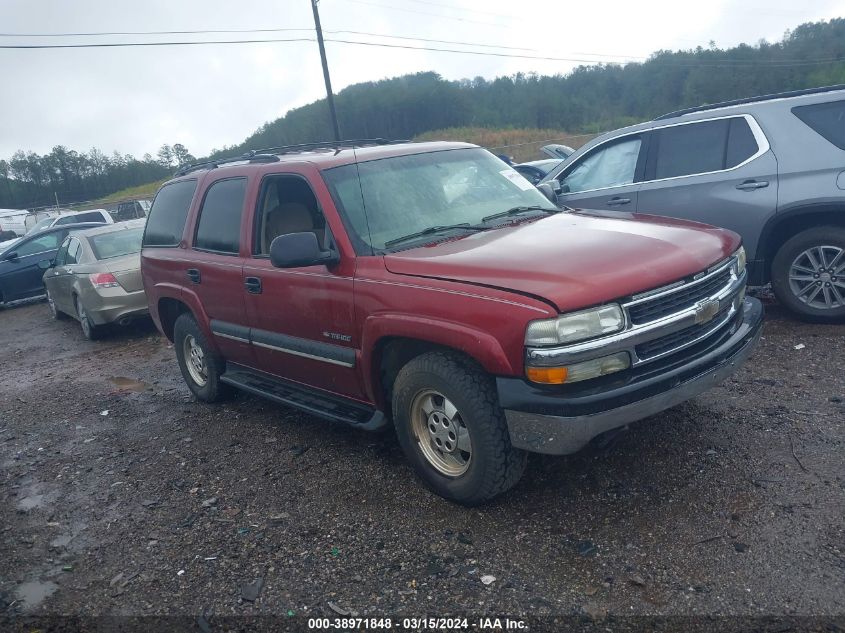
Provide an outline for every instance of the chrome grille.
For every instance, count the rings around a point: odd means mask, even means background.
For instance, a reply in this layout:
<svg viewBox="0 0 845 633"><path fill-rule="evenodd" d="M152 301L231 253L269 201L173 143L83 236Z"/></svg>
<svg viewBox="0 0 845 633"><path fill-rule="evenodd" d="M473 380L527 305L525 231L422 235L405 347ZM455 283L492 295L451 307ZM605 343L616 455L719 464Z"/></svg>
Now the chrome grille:
<svg viewBox="0 0 845 633"><path fill-rule="evenodd" d="M631 321L634 325L638 325L659 319L695 305L698 302L715 294L730 282L731 274L730 268L726 266L699 281L686 284L655 297L629 306L628 310Z"/></svg>
<svg viewBox="0 0 845 633"><path fill-rule="evenodd" d="M668 335L639 344L635 348L637 355L641 361L651 360L691 345L723 327L734 313L732 309L732 303L728 300L710 322L701 324L696 324Z"/></svg>

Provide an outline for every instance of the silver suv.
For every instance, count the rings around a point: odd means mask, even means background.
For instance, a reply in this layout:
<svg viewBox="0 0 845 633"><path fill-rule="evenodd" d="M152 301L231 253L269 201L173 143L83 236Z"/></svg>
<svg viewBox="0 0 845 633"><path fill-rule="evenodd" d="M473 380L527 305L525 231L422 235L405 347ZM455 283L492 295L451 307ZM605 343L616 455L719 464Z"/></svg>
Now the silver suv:
<svg viewBox="0 0 845 633"><path fill-rule="evenodd" d="M780 302L807 320L831 321L845 319L845 86L840 85L715 104L671 113L651 121L604 134L578 150L543 180L548 196L554 190L558 204L623 213L639 212L693 220L734 230L742 236L748 258L750 285L771 284Z"/></svg>

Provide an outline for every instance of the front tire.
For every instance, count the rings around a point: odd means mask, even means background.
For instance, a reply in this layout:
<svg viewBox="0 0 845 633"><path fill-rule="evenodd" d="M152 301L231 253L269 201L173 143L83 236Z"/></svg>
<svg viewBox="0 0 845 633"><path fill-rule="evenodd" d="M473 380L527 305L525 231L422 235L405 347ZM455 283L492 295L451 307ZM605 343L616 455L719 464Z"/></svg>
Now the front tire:
<svg viewBox="0 0 845 633"><path fill-rule="evenodd" d="M225 398L230 392L229 387L219 381L225 369L225 362L221 356L214 351L192 315L184 312L176 320L174 326L174 346L182 375L191 392L201 401L211 403Z"/></svg>
<svg viewBox="0 0 845 633"><path fill-rule="evenodd" d="M833 226L810 228L788 239L779 250L772 262L772 288L779 301L791 311L804 320L818 322L836 322L845 319L845 228Z"/></svg>
<svg viewBox="0 0 845 633"><path fill-rule="evenodd" d="M527 454L511 445L503 410L499 406L493 379L472 361L454 353L437 351L424 354L413 359L400 370L393 387L393 416L399 441L416 474L438 495L465 505L479 505L505 492L517 483L525 469Z"/></svg>
<svg viewBox="0 0 845 633"><path fill-rule="evenodd" d="M46 296L49 310L53 319L59 321L67 319L67 315L57 309L51 293L47 289Z"/></svg>

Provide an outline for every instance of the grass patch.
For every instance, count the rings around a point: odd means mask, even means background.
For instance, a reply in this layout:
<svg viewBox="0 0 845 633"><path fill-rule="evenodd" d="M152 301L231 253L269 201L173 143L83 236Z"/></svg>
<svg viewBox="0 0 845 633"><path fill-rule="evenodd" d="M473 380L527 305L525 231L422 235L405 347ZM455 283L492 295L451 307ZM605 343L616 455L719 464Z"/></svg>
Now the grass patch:
<svg viewBox="0 0 845 633"><path fill-rule="evenodd" d="M576 149L596 136L593 134L575 135L560 129L510 128L503 129L472 127L458 127L426 132L414 138L415 141L431 141L436 140L459 141L477 144L499 154L505 154L513 158L515 163L548 158L540 149L545 144L558 143L570 146Z"/></svg>

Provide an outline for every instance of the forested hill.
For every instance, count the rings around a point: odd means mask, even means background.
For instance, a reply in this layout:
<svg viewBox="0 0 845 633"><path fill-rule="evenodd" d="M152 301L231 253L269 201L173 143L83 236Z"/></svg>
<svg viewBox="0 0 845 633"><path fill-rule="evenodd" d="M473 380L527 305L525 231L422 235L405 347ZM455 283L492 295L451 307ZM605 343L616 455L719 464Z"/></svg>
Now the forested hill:
<svg viewBox="0 0 845 633"><path fill-rule="evenodd" d="M460 126L554 128L578 132L596 132L647 119L679 108L794 89L845 83L845 18L800 25L777 43L762 42L723 50L714 46L687 51L657 51L646 62L623 65L583 66L564 76L519 75L488 80L481 78L448 82L432 71L349 86L335 97L343 138L410 138L424 131ZM331 135L325 99L290 111L278 120L265 124L239 146L227 148L217 153L230 154L249 149L328 139Z"/></svg>

